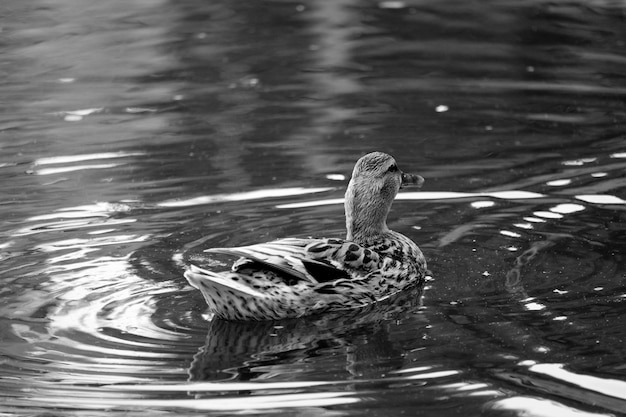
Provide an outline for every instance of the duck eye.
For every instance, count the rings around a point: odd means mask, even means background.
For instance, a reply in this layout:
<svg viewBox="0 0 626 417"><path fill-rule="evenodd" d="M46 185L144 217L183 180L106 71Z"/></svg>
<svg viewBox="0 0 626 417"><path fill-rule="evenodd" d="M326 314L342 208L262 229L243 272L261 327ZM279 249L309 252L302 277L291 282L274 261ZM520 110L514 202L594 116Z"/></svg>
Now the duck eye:
<svg viewBox="0 0 626 417"><path fill-rule="evenodd" d="M398 170L398 168L396 164L394 164L390 166L387 171L390 172L397 172Z"/></svg>

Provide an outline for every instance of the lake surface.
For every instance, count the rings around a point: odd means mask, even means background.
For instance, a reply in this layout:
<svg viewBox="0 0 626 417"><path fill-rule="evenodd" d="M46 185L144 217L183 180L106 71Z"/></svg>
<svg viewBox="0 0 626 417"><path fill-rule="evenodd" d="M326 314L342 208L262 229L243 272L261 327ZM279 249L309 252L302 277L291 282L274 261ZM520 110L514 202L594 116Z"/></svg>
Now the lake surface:
<svg viewBox="0 0 626 417"><path fill-rule="evenodd" d="M309 1L130 1L4 0L0 9L0 74L0 415L41 416L279 415L292 416L617 416L626 415L626 4L622 1ZM247 244L291 236L344 236L343 195L354 161L373 149L395 155L401 169L426 177L422 191L403 190L392 208L389 225L418 242L428 259L431 278L425 286L363 311L271 323L246 324L207 320L202 294L188 286L182 274L187 263L211 264L203 248Z"/></svg>

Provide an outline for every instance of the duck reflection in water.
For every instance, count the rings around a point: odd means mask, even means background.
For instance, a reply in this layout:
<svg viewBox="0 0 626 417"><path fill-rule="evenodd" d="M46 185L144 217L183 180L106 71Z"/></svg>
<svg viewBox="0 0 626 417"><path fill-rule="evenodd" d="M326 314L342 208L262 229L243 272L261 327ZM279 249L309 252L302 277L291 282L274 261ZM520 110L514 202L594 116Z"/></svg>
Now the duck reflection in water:
<svg viewBox="0 0 626 417"><path fill-rule="evenodd" d="M291 380L295 373L302 379L304 372L310 380L359 379L375 378L405 366L404 345L414 346L417 340L423 339L427 323L422 311L422 287L414 287L392 298L363 308L293 319L256 322L240 322L215 319L210 322L205 344L194 357L189 372L189 381L230 381ZM411 323L403 326L402 321Z"/></svg>
<svg viewBox="0 0 626 417"><path fill-rule="evenodd" d="M239 256L230 271L214 272L191 265L184 275L190 284L201 291L212 314L219 318L238 321L275 320L300 317L324 312L363 307L383 300L412 286L423 284L426 271L426 261L419 247L409 238L388 228L386 222L392 203L401 187L411 185L422 186L423 177L401 172L392 156L379 152L372 152L360 158L355 165L345 196L345 209L347 233L346 239L289 238L243 247L209 249L205 252Z"/></svg>

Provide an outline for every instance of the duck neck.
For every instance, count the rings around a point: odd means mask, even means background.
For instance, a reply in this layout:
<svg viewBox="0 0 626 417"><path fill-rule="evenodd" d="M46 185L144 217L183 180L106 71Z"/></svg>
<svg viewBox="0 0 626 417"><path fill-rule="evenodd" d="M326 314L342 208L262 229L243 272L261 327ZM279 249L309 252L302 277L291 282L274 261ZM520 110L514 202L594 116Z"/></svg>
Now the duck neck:
<svg viewBox="0 0 626 417"><path fill-rule="evenodd" d="M345 196L345 203L344 201L347 235L346 239L358 243L363 243L371 240L389 231L386 222L392 201L387 202L377 190L373 190L368 186L361 186L353 181L351 181L348 186Z"/></svg>

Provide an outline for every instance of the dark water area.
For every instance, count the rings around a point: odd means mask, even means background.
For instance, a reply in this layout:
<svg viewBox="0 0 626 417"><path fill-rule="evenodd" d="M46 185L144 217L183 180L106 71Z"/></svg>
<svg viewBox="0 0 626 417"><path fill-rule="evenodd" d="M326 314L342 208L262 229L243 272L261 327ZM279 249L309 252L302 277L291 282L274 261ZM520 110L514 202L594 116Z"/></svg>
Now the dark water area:
<svg viewBox="0 0 626 417"><path fill-rule="evenodd" d="M307 1L126 1L4 0L0 11L0 416L267 415L314 416L619 416L626 415L626 3L619 1ZM373 149L393 154L402 169L426 177L422 191L402 190L391 211L389 226L417 241L427 257L432 278L426 285L363 311L256 324L207 321L202 296L181 276L187 262L209 263L203 248L242 245L291 236L344 236L343 197L354 161Z"/></svg>

